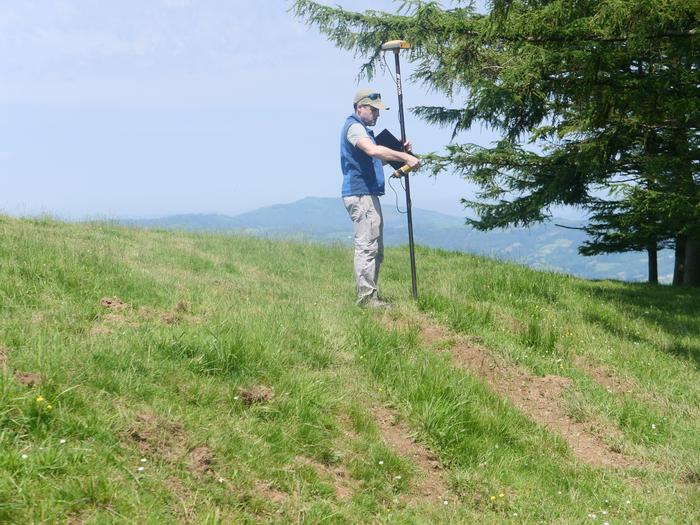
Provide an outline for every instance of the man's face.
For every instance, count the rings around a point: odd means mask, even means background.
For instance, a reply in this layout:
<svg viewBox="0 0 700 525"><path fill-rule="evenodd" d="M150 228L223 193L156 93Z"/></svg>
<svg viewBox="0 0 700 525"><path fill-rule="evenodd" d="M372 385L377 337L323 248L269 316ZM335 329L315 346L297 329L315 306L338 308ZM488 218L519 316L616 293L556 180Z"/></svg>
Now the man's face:
<svg viewBox="0 0 700 525"><path fill-rule="evenodd" d="M374 126L379 116L379 109L373 107L369 105L358 105L356 112L366 126Z"/></svg>

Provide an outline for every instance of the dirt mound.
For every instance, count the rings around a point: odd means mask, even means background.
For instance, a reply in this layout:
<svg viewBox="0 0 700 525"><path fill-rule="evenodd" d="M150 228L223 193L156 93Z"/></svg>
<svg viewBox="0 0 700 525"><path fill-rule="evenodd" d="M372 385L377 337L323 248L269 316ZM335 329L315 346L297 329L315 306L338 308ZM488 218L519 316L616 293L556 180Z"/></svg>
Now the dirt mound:
<svg viewBox="0 0 700 525"><path fill-rule="evenodd" d="M41 384L43 379L41 375L37 373L25 372L17 371L14 375L15 379L20 383L25 386L29 388Z"/></svg>
<svg viewBox="0 0 700 525"><path fill-rule="evenodd" d="M195 475L202 476L213 472L214 455L211 449L206 446L201 446L190 451L187 457L187 464L190 471Z"/></svg>
<svg viewBox="0 0 700 525"><path fill-rule="evenodd" d="M256 491L265 499L275 504L279 504L285 502L289 496L286 493L282 492L274 487L272 483L259 480L255 482Z"/></svg>
<svg viewBox="0 0 700 525"><path fill-rule="evenodd" d="M257 385L250 388L239 387L237 391L238 397L247 407L255 404L261 404L268 403L274 398L274 391L269 387L261 385Z"/></svg>
<svg viewBox="0 0 700 525"><path fill-rule="evenodd" d="M161 458L171 462L184 456L186 449L186 437L182 427L179 423L166 420L150 412L138 413L135 420L125 433L125 438L134 443L141 454Z"/></svg>
<svg viewBox="0 0 700 525"><path fill-rule="evenodd" d="M117 298L103 297L100 302L101 306L108 309L115 310L121 310L126 309L130 307L130 305L126 303Z"/></svg>

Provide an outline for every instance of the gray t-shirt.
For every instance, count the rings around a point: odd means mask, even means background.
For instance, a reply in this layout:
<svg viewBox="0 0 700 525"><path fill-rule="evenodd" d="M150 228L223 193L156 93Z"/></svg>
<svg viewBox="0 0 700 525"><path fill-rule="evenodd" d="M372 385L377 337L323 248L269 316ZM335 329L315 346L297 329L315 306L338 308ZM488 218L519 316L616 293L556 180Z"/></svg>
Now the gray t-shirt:
<svg viewBox="0 0 700 525"><path fill-rule="evenodd" d="M350 125L347 132L347 139L352 146L356 146L358 141L362 138L370 138L364 126L357 122Z"/></svg>

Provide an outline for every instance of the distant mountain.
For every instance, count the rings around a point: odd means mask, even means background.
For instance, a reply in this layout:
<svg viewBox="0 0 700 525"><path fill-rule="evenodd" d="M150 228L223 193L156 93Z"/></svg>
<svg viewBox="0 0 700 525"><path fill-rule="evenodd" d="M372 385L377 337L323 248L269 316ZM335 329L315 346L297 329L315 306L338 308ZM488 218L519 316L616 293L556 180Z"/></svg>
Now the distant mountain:
<svg viewBox="0 0 700 525"><path fill-rule="evenodd" d="M600 279L610 278L631 281L644 281L647 277L647 254L638 252L587 257L580 256L576 250L586 237L583 231L558 227L552 223L546 223L527 228L518 228L480 232L466 226L463 218L432 211L413 208L413 218L415 243L425 246L478 254L519 262L535 268L560 271L587 278ZM181 230L232 231L256 235L289 238L307 238L315 241L352 243L352 225L339 199L308 197L292 203L269 206L235 216L190 214L147 220L131 220L122 222L139 227L175 229ZM405 214L399 213L395 207L384 204L383 208L385 221L385 245L390 246L404 245L408 243ZM670 281L673 269L673 252L666 250L659 253L659 273L661 281ZM557 218L556 223L577 228L581 223Z"/></svg>

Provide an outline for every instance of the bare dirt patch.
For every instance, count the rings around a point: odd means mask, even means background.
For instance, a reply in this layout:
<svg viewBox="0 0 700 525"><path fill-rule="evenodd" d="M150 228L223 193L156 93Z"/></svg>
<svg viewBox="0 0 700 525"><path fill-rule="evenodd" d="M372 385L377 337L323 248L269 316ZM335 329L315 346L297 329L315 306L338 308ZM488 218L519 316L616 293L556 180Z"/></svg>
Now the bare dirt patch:
<svg viewBox="0 0 700 525"><path fill-rule="evenodd" d="M185 455L186 449L186 437L182 427L179 423L166 420L150 412L142 412L136 415L135 420L125 433L124 437L135 444L141 454L164 459L172 463Z"/></svg>
<svg viewBox="0 0 700 525"><path fill-rule="evenodd" d="M449 341L452 335L447 328L437 325L426 325L421 328L420 337L421 342L425 345L431 345Z"/></svg>
<svg viewBox="0 0 700 525"><path fill-rule="evenodd" d="M25 372L17 371L14 375L15 379L20 383L25 386L29 388L36 386L41 384L43 379L41 375L37 373Z"/></svg>
<svg viewBox="0 0 700 525"><path fill-rule="evenodd" d="M137 328L145 323L154 322L160 322L167 325L175 325L184 322L197 324L202 322L202 318L184 313L189 310L189 305L183 301L178 302L174 307L174 311L166 311L146 306L134 309L131 305L124 303L118 299L102 298L101 305L107 310L96 319L107 325L122 328ZM89 331L89 335L93 336L107 334L113 332L110 328L97 325Z"/></svg>
<svg viewBox="0 0 700 525"><path fill-rule="evenodd" d="M289 496L287 494L275 488L272 483L258 480L256 480L255 485L256 491L265 499L275 504L279 504L285 502Z"/></svg>
<svg viewBox="0 0 700 525"><path fill-rule="evenodd" d="M268 403L274 398L274 391L269 387L261 385L258 385L248 388L239 387L237 391L238 397L244 405L249 406L257 404L263 404Z"/></svg>
<svg viewBox="0 0 700 525"><path fill-rule="evenodd" d="M512 364L497 360L483 348L459 338L457 343L449 349L455 363L485 380L495 391L506 397L520 410L539 424L558 434L566 441L575 457L584 463L598 467L633 467L640 466L639 462L611 449L599 436L603 431L611 437L619 437L619 430L606 428L600 424L575 421L568 416L562 402L563 393L573 385L571 379L553 375L541 377L531 375Z"/></svg>
<svg viewBox="0 0 700 525"><path fill-rule="evenodd" d="M108 309L113 310L122 310L126 309L130 307L130 305L124 302L117 298L103 297L100 302L101 306Z"/></svg>
<svg viewBox="0 0 700 525"><path fill-rule="evenodd" d="M6 348L2 346L0 346L0 368L4 369L6 367L7 359L7 358L9 354L9 350Z"/></svg>
<svg viewBox="0 0 700 525"><path fill-rule="evenodd" d="M137 313L140 320L151 322L152 321L158 321L168 325L175 325L183 322L192 323L201 323L203 318L185 313L189 310L189 305L182 301L177 303L172 311L165 311L149 307L143 307L139 308Z"/></svg>
<svg viewBox="0 0 700 525"><path fill-rule="evenodd" d="M344 466L340 465L331 466L323 464L303 456L297 456L294 460L294 464L299 465L307 466L313 469L321 479L328 481L333 485L337 498L341 500L350 500L356 488L352 483L352 479L347 470Z"/></svg>
<svg viewBox="0 0 700 525"><path fill-rule="evenodd" d="M587 359L581 356L577 356L574 360L575 364L589 376L612 393L630 393L635 390L636 384L630 379L626 378L622 378L611 370L603 366L592 363Z"/></svg>
<svg viewBox="0 0 700 525"><path fill-rule="evenodd" d="M438 500L444 501L451 499L448 487L442 478L442 469L437 456L413 438L409 428L397 419L391 411L385 407L373 407L372 412L383 438L388 445L401 456L408 457L418 469L418 476L417 483L409 493L408 502L414 502L419 499Z"/></svg>
<svg viewBox="0 0 700 525"><path fill-rule="evenodd" d="M187 464L190 472L198 476L202 476L213 473L214 455L211 449L206 446L200 446L190 451L187 457Z"/></svg>

